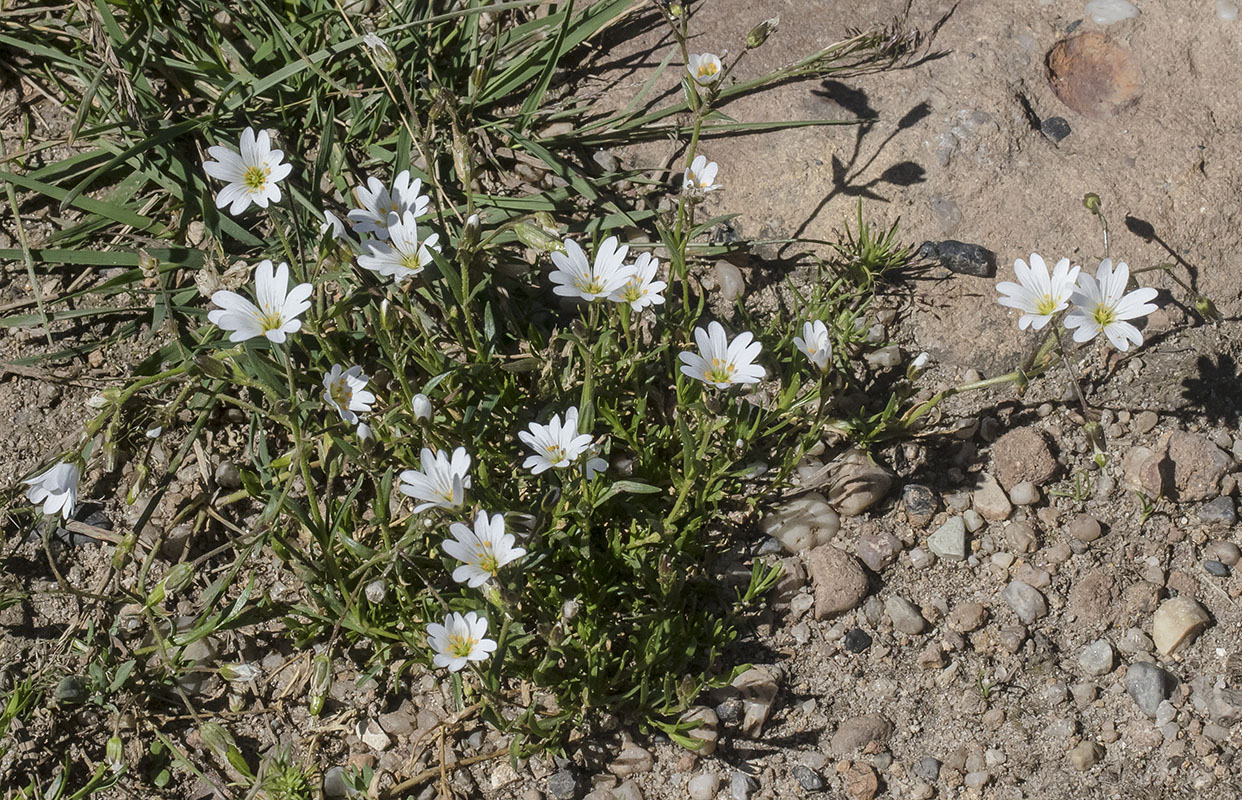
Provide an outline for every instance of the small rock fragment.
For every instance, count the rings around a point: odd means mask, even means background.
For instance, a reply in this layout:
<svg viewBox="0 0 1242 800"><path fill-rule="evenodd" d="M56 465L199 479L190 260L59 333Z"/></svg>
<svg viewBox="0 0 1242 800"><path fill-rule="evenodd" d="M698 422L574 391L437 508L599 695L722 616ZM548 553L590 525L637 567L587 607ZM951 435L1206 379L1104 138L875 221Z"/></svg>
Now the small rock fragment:
<svg viewBox="0 0 1242 800"><path fill-rule="evenodd" d="M886 600L884 608L891 620L895 630L908 635L919 635L926 629L926 622L919 609L907 600L899 596L893 595Z"/></svg>
<svg viewBox="0 0 1242 800"><path fill-rule="evenodd" d="M1161 668L1150 662L1136 662L1128 667L1125 678L1125 688L1140 710L1148 716L1155 719L1160 703L1168 698L1172 690L1172 678Z"/></svg>
<svg viewBox="0 0 1242 800"><path fill-rule="evenodd" d="M608 771L617 776L623 778L633 775L650 772L654 764L654 758L648 750L631 742L624 745L616 758L607 767ZM714 715L709 709L703 709L708 711Z"/></svg>
<svg viewBox="0 0 1242 800"><path fill-rule="evenodd" d="M1059 467L1046 436L1038 430L1029 427L1012 430L1003 435L992 445L993 473L1003 488L1008 490L1022 481L1028 481L1036 485L1044 485L1057 474Z"/></svg>
<svg viewBox="0 0 1242 800"><path fill-rule="evenodd" d="M956 273L986 278L992 278L996 272L996 254L981 245L966 243L954 240L945 240L940 242L926 241L920 247L918 253L920 258L936 261L942 266Z"/></svg>
<svg viewBox="0 0 1242 800"><path fill-rule="evenodd" d="M884 745L893 731L893 724L879 714L866 714L849 718L842 722L830 740L830 752L837 757L845 757L873 741Z"/></svg>
<svg viewBox="0 0 1242 800"><path fill-rule="evenodd" d="M554 800L574 800L579 792L579 778L574 771L567 769L561 769L550 774L547 779L546 786L547 795Z"/></svg>
<svg viewBox="0 0 1242 800"><path fill-rule="evenodd" d="M755 667L738 676L731 685L741 692L743 705L743 718L740 731L747 737L754 738L758 736L772 709L778 692L778 686L771 673L761 667Z"/></svg>
<svg viewBox="0 0 1242 800"><path fill-rule="evenodd" d="M1127 0L1091 0L1086 4L1085 12L1097 25L1108 26L1129 19L1137 18L1141 13L1137 6Z"/></svg>
<svg viewBox="0 0 1242 800"><path fill-rule="evenodd" d="M1193 641L1201 630L1210 622L1210 617L1200 604L1190 598L1178 596L1165 601L1156 611L1153 620L1152 639L1159 651L1167 656L1180 647Z"/></svg>
<svg viewBox="0 0 1242 800"><path fill-rule="evenodd" d="M825 497L817 492L808 492L783 504L765 516L760 524L764 533L777 539L789 552L798 553L820 545L828 544L836 534L840 526L839 516Z"/></svg>
<svg viewBox="0 0 1242 800"><path fill-rule="evenodd" d="M941 525L928 539L928 549L941 559L953 561L964 561L967 555L965 523L961 517L954 516Z"/></svg>
<svg viewBox="0 0 1242 800"><path fill-rule="evenodd" d="M1068 527L1070 535L1080 541L1088 543L1096 541L1102 534L1102 529L1099 520L1088 514L1080 514L1070 522Z"/></svg>
<svg viewBox="0 0 1242 800"><path fill-rule="evenodd" d="M850 449L827 465L826 477L829 501L843 517L857 516L884 498L892 486L893 477L889 471L873 462L862 450Z"/></svg>
<svg viewBox="0 0 1242 800"><path fill-rule="evenodd" d="M839 614L857 607L867 595L868 580L862 566L854 556L829 545L822 545L808 551L805 555L806 564L811 577L815 596L815 619L822 619Z"/></svg>
<svg viewBox="0 0 1242 800"><path fill-rule="evenodd" d="M757 783L754 779L743 772L736 770L732 774L730 784L730 793L732 800L748 800L757 787Z"/></svg>
<svg viewBox="0 0 1242 800"><path fill-rule="evenodd" d="M1079 663L1085 674L1099 676L1111 672L1115 666L1115 655L1112 645L1107 639L1101 638L1094 641L1084 648L1079 657Z"/></svg>
<svg viewBox="0 0 1242 800"><path fill-rule="evenodd" d="M1058 144L1071 134L1071 128L1067 120L1059 116L1053 116L1045 119L1041 122L1040 129L1044 136L1048 138L1053 144Z"/></svg>
<svg viewBox="0 0 1242 800"><path fill-rule="evenodd" d="M902 550L901 540L887 531L864 533L860 536L856 550L858 556L867 567L876 572L880 572L895 561Z"/></svg>
<svg viewBox="0 0 1242 800"><path fill-rule="evenodd" d="M939 507L938 497L929 487L918 484L909 484L902 490L902 502L907 518L911 525L917 528L925 527L935 514Z"/></svg>
<svg viewBox="0 0 1242 800"><path fill-rule="evenodd" d="M1029 624L1046 615L1048 611L1046 602L1042 594L1035 588L1020 580L1012 580L1002 594L1003 598L1023 623Z"/></svg>
<svg viewBox="0 0 1242 800"><path fill-rule="evenodd" d="M687 710L681 717L681 722L698 724L697 727L687 732L687 737L703 742L696 752L703 756L709 756L714 753L717 745L719 718L715 711L705 706L696 706Z"/></svg>
<svg viewBox="0 0 1242 800"><path fill-rule="evenodd" d="M1069 752L1068 756L1071 766L1080 771L1085 771L1098 762L1104 756L1104 749L1095 742L1087 741L1082 741Z"/></svg>
<svg viewBox="0 0 1242 800"><path fill-rule="evenodd" d="M687 785L687 791L691 800L715 800L720 784L720 778L716 773L709 771L703 771L692 776Z"/></svg>
<svg viewBox="0 0 1242 800"><path fill-rule="evenodd" d="M848 652L855 653L859 653L863 652L871 646L873 640L871 636L865 631L860 628L852 628L843 638L843 646Z"/></svg>
<svg viewBox="0 0 1242 800"><path fill-rule="evenodd" d="M1227 566L1236 566L1242 558L1242 549L1232 542L1226 541L1214 542L1208 546L1205 552L1208 557L1216 560Z"/></svg>
<svg viewBox="0 0 1242 800"><path fill-rule="evenodd" d="M982 604L975 602L966 602L958 605L950 614L948 618L948 625L950 629L961 633L967 633L979 629L987 620L987 611Z"/></svg>
<svg viewBox="0 0 1242 800"><path fill-rule="evenodd" d="M1012 510L1011 502L997 480L990 473L984 472L979 475L978 482L978 487L972 494L972 502L975 511L985 519L992 520L1003 520L1008 518Z"/></svg>
<svg viewBox="0 0 1242 800"><path fill-rule="evenodd" d="M1025 506L1032 505L1038 502L1040 498L1040 493L1038 487L1033 483L1029 481L1021 481L1013 486L1009 493L1009 499L1013 504Z"/></svg>
<svg viewBox="0 0 1242 800"><path fill-rule="evenodd" d="M1218 561L1209 559L1204 561L1203 566L1209 573L1217 577L1227 577L1230 572L1230 568Z"/></svg>
<svg viewBox="0 0 1242 800"><path fill-rule="evenodd" d="M1197 511L1198 519L1205 524L1228 526L1234 525L1238 519L1233 499L1228 496L1220 496L1203 504Z"/></svg>
<svg viewBox="0 0 1242 800"><path fill-rule="evenodd" d="M823 790L825 785L823 779L812 769L799 763L792 768L791 773L803 790L809 792L818 792Z"/></svg>

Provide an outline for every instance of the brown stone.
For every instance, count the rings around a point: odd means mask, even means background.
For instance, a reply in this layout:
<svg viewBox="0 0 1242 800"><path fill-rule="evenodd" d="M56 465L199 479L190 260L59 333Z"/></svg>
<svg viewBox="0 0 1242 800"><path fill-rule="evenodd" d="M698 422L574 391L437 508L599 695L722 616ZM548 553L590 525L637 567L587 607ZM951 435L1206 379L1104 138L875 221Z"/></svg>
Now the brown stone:
<svg viewBox="0 0 1242 800"><path fill-rule="evenodd" d="M1059 467L1047 437L1035 428L1018 428L1003 435L991 447L993 473L1006 492L1021 481L1029 481L1037 486L1043 485L1057 474Z"/></svg>
<svg viewBox="0 0 1242 800"><path fill-rule="evenodd" d="M815 601L815 619L822 619L840 614L857 607L867 595L868 581L865 571L857 558L837 548L827 545L822 545L805 552L804 556L813 585Z"/></svg>
<svg viewBox="0 0 1242 800"><path fill-rule="evenodd" d="M856 761L845 773L844 778L846 795L853 800L870 800L878 793L879 787L878 777L875 771L871 766Z"/></svg>
<svg viewBox="0 0 1242 800"><path fill-rule="evenodd" d="M1092 118L1107 118L1131 108L1138 102L1141 91L1141 76L1137 65L1129 50L1099 32L1089 31L1057 42L1050 50L1046 59L1049 83L1059 100L1075 112Z"/></svg>

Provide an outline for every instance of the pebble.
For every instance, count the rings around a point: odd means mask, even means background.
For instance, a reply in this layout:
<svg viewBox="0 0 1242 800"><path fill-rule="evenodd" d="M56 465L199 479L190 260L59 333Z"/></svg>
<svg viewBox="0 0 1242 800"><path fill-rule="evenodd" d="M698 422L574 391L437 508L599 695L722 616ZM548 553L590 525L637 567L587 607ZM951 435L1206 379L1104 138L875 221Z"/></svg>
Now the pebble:
<svg viewBox="0 0 1242 800"><path fill-rule="evenodd" d="M1218 561L1227 566L1236 566L1242 558L1242 549L1232 542L1224 541L1214 542L1208 546L1205 552L1208 557Z"/></svg>
<svg viewBox="0 0 1242 800"><path fill-rule="evenodd" d="M952 272L986 278L991 278L996 274L997 257L995 253L980 245L966 243L955 240L946 240L939 242L927 241L922 243L918 252L919 258L938 262L944 267Z"/></svg>
<svg viewBox="0 0 1242 800"><path fill-rule="evenodd" d="M714 800L719 789L720 779L716 773L709 771L698 772L691 777L687 785L687 791L691 800Z"/></svg>
<svg viewBox="0 0 1242 800"><path fill-rule="evenodd" d="M577 796L579 789L579 780L575 772L567 769L561 769L550 774L547 779L546 786L547 795L555 800L572 800Z"/></svg>
<svg viewBox="0 0 1242 800"><path fill-rule="evenodd" d="M217 467L215 474L215 481L220 488L231 490L241 488L241 479L240 470L237 464L232 461L223 461Z"/></svg>
<svg viewBox="0 0 1242 800"><path fill-rule="evenodd" d="M1104 749L1097 743L1083 740L1068 753L1068 759L1073 767L1080 771L1085 771L1098 762L1104 756Z"/></svg>
<svg viewBox="0 0 1242 800"><path fill-rule="evenodd" d="M815 599L815 616L817 620L840 614L857 607L866 597L868 590L868 580L861 564L855 557L837 548L827 545L821 545L806 552L805 559L812 581Z"/></svg>
<svg viewBox="0 0 1242 800"><path fill-rule="evenodd" d="M1090 514L1080 514L1070 522L1068 527L1070 535L1080 541L1088 543L1096 541L1103 533L1100 521Z"/></svg>
<svg viewBox="0 0 1242 800"><path fill-rule="evenodd" d="M863 533L859 538L856 550L857 555L867 567L876 572L880 572L886 567L895 562L903 547L901 540L887 531L882 531L877 533Z"/></svg>
<svg viewBox="0 0 1242 800"><path fill-rule="evenodd" d="M1173 485L1168 495L1177 502L1190 502L1216 499L1219 495L1220 481L1233 466L1233 459L1207 437L1182 431L1173 431L1162 438L1171 468ZM1157 457L1165 455L1158 452Z"/></svg>
<svg viewBox="0 0 1242 800"><path fill-rule="evenodd" d="M867 650L872 644L872 637L864 630L856 627L849 631L843 638L843 646L848 652L855 653L861 653Z"/></svg>
<svg viewBox="0 0 1242 800"><path fill-rule="evenodd" d="M927 544L930 551L941 559L952 561L964 561L967 555L965 523L961 517L954 516L941 525L929 538Z"/></svg>
<svg viewBox="0 0 1242 800"><path fill-rule="evenodd" d="M1058 144L1070 135L1072 130L1067 120L1059 116L1054 116L1044 119L1041 123L1040 129L1044 136L1048 138L1053 144Z"/></svg>
<svg viewBox="0 0 1242 800"><path fill-rule="evenodd" d="M935 557L928 551L920 547L914 547L909 552L909 556L912 566L919 570L930 566L935 562Z"/></svg>
<svg viewBox="0 0 1242 800"><path fill-rule="evenodd" d="M1110 672L1115 668L1116 662L1115 654L1112 644L1106 639L1100 638L1087 645L1079 655L1079 664L1086 674L1095 676L1104 675Z"/></svg>
<svg viewBox="0 0 1242 800"><path fill-rule="evenodd" d="M1137 628L1129 628L1119 641L1118 647L1123 653L1131 654L1150 653L1153 647L1153 642L1143 631Z"/></svg>
<svg viewBox="0 0 1242 800"><path fill-rule="evenodd" d="M701 756L711 756L716 750L719 726L720 720L716 712L705 706L697 706L689 709L681 716L682 723L695 723L699 726L685 733L688 737L702 742L701 746L696 752Z"/></svg>
<svg viewBox="0 0 1242 800"><path fill-rule="evenodd" d="M1167 656L1181 646L1190 644L1210 621L1210 617L1200 604L1190 598L1179 596L1165 601L1155 612L1152 629L1152 640L1159 651Z"/></svg>
<svg viewBox="0 0 1242 800"><path fill-rule="evenodd" d="M840 519L837 512L823 495L817 492L808 492L785 503L765 516L761 522L761 528L764 533L777 539L789 552L797 553L831 542L840 527Z"/></svg>
<svg viewBox="0 0 1242 800"><path fill-rule="evenodd" d="M1209 573L1217 577L1227 577L1230 573L1229 567L1218 561L1209 559L1204 562L1203 566Z"/></svg>
<svg viewBox="0 0 1242 800"><path fill-rule="evenodd" d="M1239 12L1238 6L1230 0L1216 0L1216 11L1218 18L1224 21L1233 21L1237 19Z"/></svg>
<svg viewBox="0 0 1242 800"><path fill-rule="evenodd" d="M932 756L925 756L918 761L914 767L914 771L915 775L925 781L932 783L938 782L941 762Z"/></svg>
<svg viewBox="0 0 1242 800"><path fill-rule="evenodd" d="M643 793L636 783L630 780L628 780L612 790L611 796L612 800L644 800Z"/></svg>
<svg viewBox="0 0 1242 800"><path fill-rule="evenodd" d="M1131 665L1127 670L1125 678L1125 690L1143 713L1154 719L1161 703L1169 697L1172 687L1172 678L1161 668L1150 662L1138 662Z"/></svg>
<svg viewBox="0 0 1242 800"><path fill-rule="evenodd" d="M1032 505L1038 502L1040 498L1040 491L1031 481L1023 481L1014 485L1009 492L1009 499L1013 504L1024 506Z"/></svg>
<svg viewBox="0 0 1242 800"><path fill-rule="evenodd" d="M358 722L356 732L362 742L375 751L380 752L384 751L392 744L392 740L384 731L378 721L370 720L369 722Z"/></svg>
<svg viewBox="0 0 1242 800"><path fill-rule="evenodd" d="M828 500L843 517L857 516L884 498L892 486L893 476L889 471L873 462L867 454L857 449L850 449L827 465Z"/></svg>
<svg viewBox="0 0 1242 800"><path fill-rule="evenodd" d="M743 712L741 731L747 737L754 738L758 736L772 709L778 692L778 686L771 672L761 667L754 667L735 678L731 685L740 691L742 696Z"/></svg>
<svg viewBox="0 0 1242 800"><path fill-rule="evenodd" d="M878 777L872 767L860 762L856 762L847 769L844 776L845 782L845 791L850 800L870 800L879 792L879 784Z"/></svg>
<svg viewBox="0 0 1242 800"><path fill-rule="evenodd" d="M978 531L985 525L985 521L979 513L972 508L963 512L962 517L966 530L970 533L974 533Z"/></svg>
<svg viewBox="0 0 1242 800"><path fill-rule="evenodd" d="M1127 0L1091 0L1086 4L1085 12L1095 23L1104 26L1111 25L1128 19L1137 18L1141 13L1137 6Z"/></svg>
<svg viewBox="0 0 1242 800"><path fill-rule="evenodd" d="M1196 512L1199 520L1205 524L1217 524L1229 527L1237 522L1237 515L1233 499L1228 496L1221 496L1203 504Z"/></svg>
<svg viewBox="0 0 1242 800"><path fill-rule="evenodd" d="M958 605L948 617L948 625L951 630L961 633L967 633L978 629L986 622L987 616L986 608L978 602L966 602Z"/></svg>
<svg viewBox="0 0 1242 800"><path fill-rule="evenodd" d="M1038 540L1032 526L1026 522L1019 521L1011 524L1005 528L1005 534L1011 550L1017 553L1031 553L1038 549Z"/></svg>
<svg viewBox="0 0 1242 800"><path fill-rule="evenodd" d="M917 607L902 597L894 595L888 598L885 602L884 608L890 619L895 630L908 635L919 635L926 629L926 621Z"/></svg>
<svg viewBox="0 0 1242 800"><path fill-rule="evenodd" d="M344 777L344 768L341 766L333 766L324 772L322 780L322 791L324 797L333 800L346 797L348 790L345 784Z"/></svg>
<svg viewBox="0 0 1242 800"><path fill-rule="evenodd" d="M940 506L936 495L929 487L918 484L909 484L904 487L902 493L902 502L907 518L911 525L917 528L925 527L930 521Z"/></svg>
<svg viewBox="0 0 1242 800"><path fill-rule="evenodd" d="M757 782L751 777L740 771L735 770L732 774L730 784L730 793L733 800L749 800L751 795L757 787Z"/></svg>
<svg viewBox="0 0 1242 800"><path fill-rule="evenodd" d="M631 742L624 745L618 755L608 766L608 771L617 776L622 778L651 771L654 765L654 758L648 750ZM714 713L707 709L703 709L715 717ZM713 736L712 747L715 744Z"/></svg>
<svg viewBox="0 0 1242 800"><path fill-rule="evenodd" d="M745 292L745 284L743 276L739 268L730 262L722 260L715 263L714 270L718 286L718 293L721 299L728 303L732 303Z"/></svg>
<svg viewBox="0 0 1242 800"><path fill-rule="evenodd" d="M867 714L849 718L842 722L830 740L830 750L836 757L844 757L874 741L884 745L893 731L893 724L879 714Z"/></svg>
<svg viewBox="0 0 1242 800"><path fill-rule="evenodd" d="M810 768L799 763L792 768L791 773L800 786L807 792L817 792L823 790L826 785L820 775Z"/></svg>
<svg viewBox="0 0 1242 800"><path fill-rule="evenodd" d="M972 493L972 499L974 510L985 519L992 520L1003 520L1008 518L1012 510L1011 502L994 476L987 472L983 472L979 476L978 488Z"/></svg>
<svg viewBox="0 0 1242 800"><path fill-rule="evenodd" d="M1037 589L1020 580L1015 580L1010 582L1002 594L1004 600L1015 613L1022 622L1028 624L1044 616L1048 613L1047 605L1044 597Z"/></svg>

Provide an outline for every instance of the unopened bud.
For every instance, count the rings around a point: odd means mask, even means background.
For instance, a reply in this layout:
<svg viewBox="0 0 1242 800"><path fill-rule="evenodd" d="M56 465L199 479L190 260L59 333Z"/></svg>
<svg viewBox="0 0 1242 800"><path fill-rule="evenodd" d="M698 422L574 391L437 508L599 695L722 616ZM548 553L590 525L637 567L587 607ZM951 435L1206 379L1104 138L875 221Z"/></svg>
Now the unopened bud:
<svg viewBox="0 0 1242 800"><path fill-rule="evenodd" d="M204 745L213 753L221 758L226 758L230 748L236 746L235 741L230 732L220 725L213 722L205 722L200 725L199 736Z"/></svg>
<svg viewBox="0 0 1242 800"><path fill-rule="evenodd" d="M1083 199L1083 206L1093 214L1099 214L1101 209L1101 201L1099 196L1094 193L1087 193Z"/></svg>
<svg viewBox="0 0 1242 800"><path fill-rule="evenodd" d="M1212 301L1207 297L1203 295L1197 295L1194 300L1194 307L1196 311L1205 321L1212 322L1219 322L1222 318L1222 316Z"/></svg>
<svg viewBox="0 0 1242 800"><path fill-rule="evenodd" d="M397 58L395 53L382 38L373 33L369 33L364 36L364 44L370 52L378 68L386 72L394 72L397 67Z"/></svg>
<svg viewBox="0 0 1242 800"><path fill-rule="evenodd" d="M576 618L580 610L580 603L576 598L565 601L562 606L561 617L562 622L566 623L570 622Z"/></svg>
<svg viewBox="0 0 1242 800"><path fill-rule="evenodd" d="M219 670L220 676L225 680L231 682L249 682L254 680L260 676L260 669L252 664L244 663L225 663L220 665Z"/></svg>
<svg viewBox="0 0 1242 800"><path fill-rule="evenodd" d="M463 227L459 238L458 249L464 251L468 251L472 250L479 240L480 224L480 220L478 214L472 214L466 221Z"/></svg>
<svg viewBox="0 0 1242 800"><path fill-rule="evenodd" d="M372 437L372 429L367 423L359 422L357 429L357 433L359 440L364 442L370 440Z"/></svg>
<svg viewBox="0 0 1242 800"><path fill-rule="evenodd" d="M159 260L150 255L145 249L139 249L137 253L138 259L138 266L144 277L148 279L153 279L157 277L160 264Z"/></svg>
<svg viewBox="0 0 1242 800"><path fill-rule="evenodd" d="M331 677L331 658L326 652L315 657L313 661L310 685L310 694L308 709L312 716L317 716L322 712Z"/></svg>
<svg viewBox="0 0 1242 800"><path fill-rule="evenodd" d="M433 413L433 408L429 396L419 393L412 398L412 408L415 419L421 422L430 419Z"/></svg>
<svg viewBox="0 0 1242 800"><path fill-rule="evenodd" d="M201 355L195 358L195 366L207 376L221 379L229 378L229 371L226 365L219 360L207 355Z"/></svg>
<svg viewBox="0 0 1242 800"><path fill-rule="evenodd" d="M928 352L922 352L914 359L910 363L907 369L907 380L913 381L925 370L929 362L930 358Z"/></svg>
<svg viewBox="0 0 1242 800"><path fill-rule="evenodd" d="M746 38L746 45L748 49L754 49L764 44L770 34L775 31L779 23L779 17L775 17L763 21L750 30Z"/></svg>
<svg viewBox="0 0 1242 800"><path fill-rule="evenodd" d="M684 7L682 3L678 2L671 2L668 7L668 11L671 18L678 19L682 17L684 13Z"/></svg>
<svg viewBox="0 0 1242 800"><path fill-rule="evenodd" d="M543 229L528 222L519 222L513 226L514 233L521 242L530 247L543 252L551 252L563 249L560 241L547 234Z"/></svg>
<svg viewBox="0 0 1242 800"><path fill-rule="evenodd" d="M125 767L124 754L124 745L122 739L118 736L114 735L106 742L105 759L114 773L118 773Z"/></svg>
<svg viewBox="0 0 1242 800"><path fill-rule="evenodd" d="M364 591L368 601L374 604L379 604L383 602L387 595L387 588L386 581L381 578L367 584Z"/></svg>

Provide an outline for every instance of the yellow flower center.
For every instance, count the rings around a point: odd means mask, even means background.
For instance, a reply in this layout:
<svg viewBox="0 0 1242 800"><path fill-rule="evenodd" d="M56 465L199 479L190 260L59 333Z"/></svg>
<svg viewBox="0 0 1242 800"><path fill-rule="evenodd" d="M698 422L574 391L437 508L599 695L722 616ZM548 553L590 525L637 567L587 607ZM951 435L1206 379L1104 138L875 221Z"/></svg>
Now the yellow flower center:
<svg viewBox="0 0 1242 800"><path fill-rule="evenodd" d="M498 573L499 565L498 560L490 545L480 545L476 551L476 558L479 568L488 573L494 576Z"/></svg>
<svg viewBox="0 0 1242 800"><path fill-rule="evenodd" d="M603 285L601 280L597 277L593 275L583 278L579 278L576 282L576 286L582 293L596 295L603 293Z"/></svg>
<svg viewBox="0 0 1242 800"><path fill-rule="evenodd" d="M1057 304L1055 300L1049 294L1045 294L1036 305L1036 310L1037 314L1045 316L1052 314L1056 310Z"/></svg>
<svg viewBox="0 0 1242 800"><path fill-rule="evenodd" d="M251 192L265 189L270 171L266 166L249 166L243 174L242 182Z"/></svg>
<svg viewBox="0 0 1242 800"><path fill-rule="evenodd" d="M558 445L549 445L545 447L546 459L555 464L563 461L566 457L564 448Z"/></svg>
<svg viewBox="0 0 1242 800"><path fill-rule="evenodd" d="M714 61L707 61L700 64L698 71L698 77L708 77L716 75L718 71L718 67Z"/></svg>
<svg viewBox="0 0 1242 800"><path fill-rule="evenodd" d="M415 254L408 254L403 256L400 262L401 266L415 272L421 271L423 267L416 252Z"/></svg>
<svg viewBox="0 0 1242 800"><path fill-rule="evenodd" d="M1104 328L1112 324L1117 321L1117 316L1112 308L1104 304L1097 305L1092 314L1092 318L1100 328Z"/></svg>
<svg viewBox="0 0 1242 800"><path fill-rule="evenodd" d="M332 383L330 390L330 395L335 403L342 409L347 409L352 399L352 391L344 379L338 379Z"/></svg>
<svg viewBox="0 0 1242 800"><path fill-rule="evenodd" d="M448 653L459 658L468 658L479 641L478 639L467 635L454 634L449 637L447 649Z"/></svg>
<svg viewBox="0 0 1242 800"><path fill-rule="evenodd" d="M283 327L284 323L283 317L279 311L268 311L259 320L261 328L263 332L278 330Z"/></svg>
<svg viewBox="0 0 1242 800"><path fill-rule="evenodd" d="M712 358L710 368L706 371L705 376L710 382L717 383L728 383L732 381L732 375L736 370L735 365L730 362L725 362L718 358Z"/></svg>

